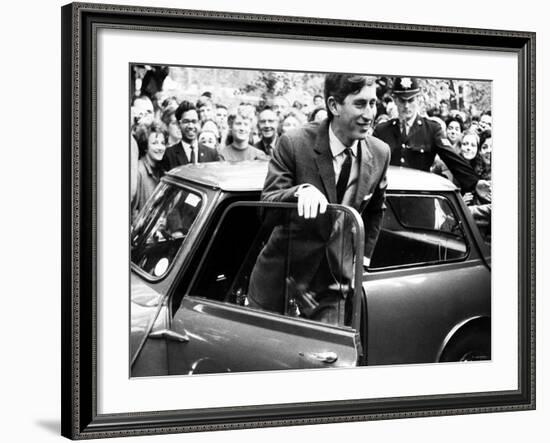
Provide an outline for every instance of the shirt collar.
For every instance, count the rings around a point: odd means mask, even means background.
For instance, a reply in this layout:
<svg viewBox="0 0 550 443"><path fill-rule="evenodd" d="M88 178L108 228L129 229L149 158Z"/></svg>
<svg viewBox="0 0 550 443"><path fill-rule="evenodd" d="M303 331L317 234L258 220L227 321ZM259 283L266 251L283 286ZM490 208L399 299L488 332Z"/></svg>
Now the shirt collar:
<svg viewBox="0 0 550 443"><path fill-rule="evenodd" d="M274 136L269 144L266 139L262 138L262 143L264 147L271 146L272 148L274 147L277 140L277 135L274 135Z"/></svg>
<svg viewBox="0 0 550 443"><path fill-rule="evenodd" d="M330 123L329 128L329 143L331 151L333 158L337 157L344 152L347 148L338 138L335 134L332 129L332 125ZM349 147L352 151L353 157L357 156L357 152L358 140L354 140L351 146Z"/></svg>
<svg viewBox="0 0 550 443"><path fill-rule="evenodd" d="M409 119L404 121L406 126L406 127L410 129L414 124L418 117L418 114L415 114L414 117L413 117Z"/></svg>
<svg viewBox="0 0 550 443"><path fill-rule="evenodd" d="M182 139L181 142L183 148L187 150L190 150L193 146L193 149L196 149L197 147L197 143L196 139L193 143L194 144L190 144L186 142Z"/></svg>

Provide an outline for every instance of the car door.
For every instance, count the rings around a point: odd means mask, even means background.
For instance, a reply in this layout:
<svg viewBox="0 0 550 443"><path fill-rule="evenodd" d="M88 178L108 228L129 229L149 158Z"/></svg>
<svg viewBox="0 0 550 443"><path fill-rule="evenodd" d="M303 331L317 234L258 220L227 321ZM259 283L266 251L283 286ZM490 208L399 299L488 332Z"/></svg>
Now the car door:
<svg viewBox="0 0 550 443"><path fill-rule="evenodd" d="M451 193L390 193L387 197L387 209L379 239L370 264L363 277L368 313L368 364L424 363L437 361L439 353L452 332L472 320L490 318L490 271L478 248L467 217L462 213L458 195Z"/></svg>
<svg viewBox="0 0 550 443"><path fill-rule="evenodd" d="M130 238L132 263L130 277L131 288L130 299L130 368L131 376L158 376L167 374L166 354L167 350L164 336L172 334L169 328L169 312L167 294L174 272L191 255L192 247L196 242L207 213L208 205L212 205L204 190L183 186L165 178L152 195L132 226Z"/></svg>
<svg viewBox="0 0 550 443"><path fill-rule="evenodd" d="M313 221L305 221L296 214L295 205L241 202L230 206L223 215L190 284L176 289L174 296L179 297L178 291L184 291L181 303L174 312L170 328L176 338L167 337L169 374L211 373L308 368L348 367L357 365L361 357L361 346L357 332L359 323L358 305L360 301L363 240L363 224L357 212L340 206L330 206L326 214ZM253 304L251 282L263 259L274 251L282 256L282 260L275 259L267 274L261 276L277 285L274 275L280 276L280 285L273 293L282 300L280 312ZM322 300L326 300L327 294L335 297L339 321L329 323L319 312L325 312ZM314 286L319 280L311 268L329 263L329 275L336 285ZM343 265L347 274L338 273Z"/></svg>

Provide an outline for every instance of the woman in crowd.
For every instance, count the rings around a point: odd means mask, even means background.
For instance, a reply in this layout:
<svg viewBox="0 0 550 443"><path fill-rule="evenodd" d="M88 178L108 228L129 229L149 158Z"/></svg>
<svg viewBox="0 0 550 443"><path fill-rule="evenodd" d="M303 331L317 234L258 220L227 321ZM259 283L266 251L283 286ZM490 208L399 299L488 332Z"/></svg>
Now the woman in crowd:
<svg viewBox="0 0 550 443"><path fill-rule="evenodd" d="M201 130L201 132L205 132L203 131L214 133L216 137L216 141L219 140L220 134L220 130L217 124L214 120L210 119L208 119L202 123Z"/></svg>
<svg viewBox="0 0 550 443"><path fill-rule="evenodd" d="M145 154L138 160L137 179L137 189L131 203L132 217L133 224L139 212L144 206L146 202L153 192L160 180L164 172L161 166L161 160L163 159L168 138L166 126L161 121L154 121L152 125L148 127L144 126L139 128L137 132L137 139L138 145Z"/></svg>
<svg viewBox="0 0 550 443"><path fill-rule="evenodd" d="M456 153L460 153L459 145L462 138L462 134L464 130L464 123L460 116L455 114L447 118L445 122L446 130L446 137L449 142L451 147ZM438 174L452 181L455 181L453 175L443 161L437 155L431 168L431 172Z"/></svg>
<svg viewBox="0 0 550 443"><path fill-rule="evenodd" d="M459 115L455 115L450 117L446 119L446 132L447 138L455 152L459 152L459 146L462 136L464 129L464 124L462 120Z"/></svg>
<svg viewBox="0 0 550 443"><path fill-rule="evenodd" d="M492 146L492 136L481 136L481 144L478 156L474 168L480 179L487 180L491 180L491 168Z"/></svg>
<svg viewBox="0 0 550 443"><path fill-rule="evenodd" d="M182 135L180 125L175 116L176 107L168 107L163 111L161 119L166 127L168 136L167 141L167 146L171 146L175 145L181 141Z"/></svg>
<svg viewBox="0 0 550 443"><path fill-rule="evenodd" d="M205 129L203 128L199 134L198 141L199 147L205 147L214 150L219 153L220 151L219 146L217 142L217 133L212 129L207 128Z"/></svg>
<svg viewBox="0 0 550 443"><path fill-rule="evenodd" d="M327 118L327 112L324 106L322 106L314 109L310 115L308 119L309 122L320 122Z"/></svg>
<svg viewBox="0 0 550 443"><path fill-rule="evenodd" d="M491 169L492 137L483 137L480 144L477 132L469 131L463 134L462 142L460 143L461 155L470 162L480 179L477 186L475 193L466 193L463 197L485 241L490 244L491 234L491 202L492 198L491 189Z"/></svg>
<svg viewBox="0 0 550 443"><path fill-rule="evenodd" d="M302 123L297 116L293 113L291 113L286 116L281 123L281 135L293 130L302 126Z"/></svg>
<svg viewBox="0 0 550 443"><path fill-rule="evenodd" d="M268 160L269 158L264 152L256 148L249 143L253 122L252 115L247 107L239 106L234 114L231 114L228 119L230 133L232 142L220 151L220 156L221 160L229 161L262 160Z"/></svg>
<svg viewBox="0 0 550 443"><path fill-rule="evenodd" d="M480 178L472 204L469 208L474 219L485 241L490 244L491 238L491 203L492 199L491 188L491 166L492 144L492 138L489 134L486 138L482 136L481 146L474 167Z"/></svg>
<svg viewBox="0 0 550 443"><path fill-rule="evenodd" d="M468 131L463 134L462 139L459 145L459 152L462 157L470 162L474 167L474 160L478 154L479 148L479 136L473 131Z"/></svg>

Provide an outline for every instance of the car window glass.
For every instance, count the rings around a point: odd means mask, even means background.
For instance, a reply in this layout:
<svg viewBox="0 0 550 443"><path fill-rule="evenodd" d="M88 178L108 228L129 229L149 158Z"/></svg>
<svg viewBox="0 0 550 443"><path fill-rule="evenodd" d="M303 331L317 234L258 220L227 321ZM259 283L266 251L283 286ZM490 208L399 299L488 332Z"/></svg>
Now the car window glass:
<svg viewBox="0 0 550 443"><path fill-rule="evenodd" d="M202 200L199 194L168 184L160 184L137 219L131 233L131 254L132 262L149 274L155 277L160 277L165 274L181 246L198 214L202 204Z"/></svg>
<svg viewBox="0 0 550 443"><path fill-rule="evenodd" d="M221 222L200 266L190 292L193 295L294 317L299 317L343 326L351 323L355 268L355 252L357 248L357 229L350 215L338 208L329 208L325 214L309 220L298 217L295 208L259 208L255 205L239 205L229 209Z"/></svg>
<svg viewBox="0 0 550 443"><path fill-rule="evenodd" d="M370 264L370 269L421 264L438 263L462 259L466 257L468 252L468 243L460 222L452 208L450 201L442 196L416 195L393 195L387 197L386 205L387 209L384 216L383 225Z"/></svg>

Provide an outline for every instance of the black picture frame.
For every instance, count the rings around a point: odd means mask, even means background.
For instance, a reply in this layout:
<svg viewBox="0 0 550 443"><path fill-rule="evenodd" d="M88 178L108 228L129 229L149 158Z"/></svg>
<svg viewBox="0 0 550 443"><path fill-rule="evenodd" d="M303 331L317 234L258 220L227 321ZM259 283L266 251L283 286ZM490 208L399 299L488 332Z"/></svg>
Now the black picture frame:
<svg viewBox="0 0 550 443"><path fill-rule="evenodd" d="M535 33L526 32L335 20L318 18L271 16L217 12L77 3L62 6L62 77L62 345L62 435L72 439L95 438L323 423L535 409ZM95 41L97 29L102 27L154 31L190 32L363 43L369 43L512 52L517 54L519 63L518 178L519 199L518 304L518 389L509 391L288 404L160 411L139 413L97 414L96 333L97 250L96 225L97 209L96 114Z"/></svg>

